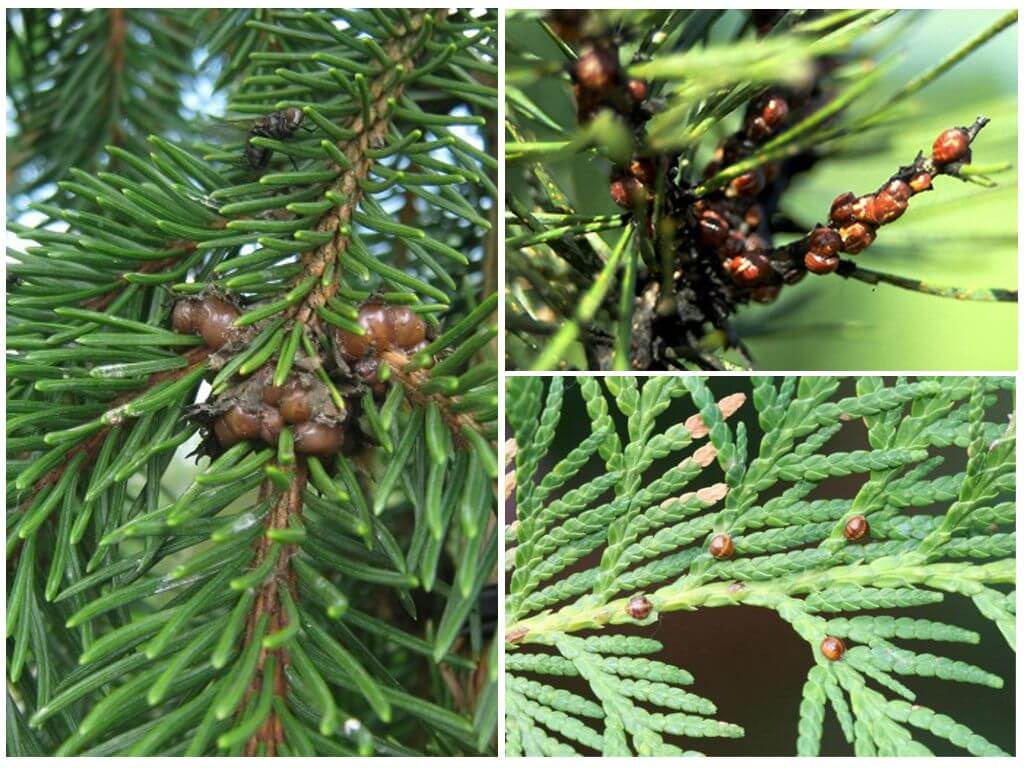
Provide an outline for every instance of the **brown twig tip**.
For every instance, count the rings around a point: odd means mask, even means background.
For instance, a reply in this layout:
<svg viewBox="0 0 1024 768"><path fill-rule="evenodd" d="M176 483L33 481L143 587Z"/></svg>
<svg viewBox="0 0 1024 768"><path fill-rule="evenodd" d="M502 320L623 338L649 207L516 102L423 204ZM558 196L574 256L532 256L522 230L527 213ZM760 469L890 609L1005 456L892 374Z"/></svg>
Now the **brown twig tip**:
<svg viewBox="0 0 1024 768"><path fill-rule="evenodd" d="M524 640L529 633L529 628L518 627L520 628L514 628L505 634L505 640L506 644L512 645L520 643Z"/></svg>
<svg viewBox="0 0 1024 768"><path fill-rule="evenodd" d="M712 485L698 490L695 494L700 501L708 505L716 503L725 498L729 490L729 486L724 483L716 483Z"/></svg>
<svg viewBox="0 0 1024 768"><path fill-rule="evenodd" d="M504 498L507 502L512 496L516 489L516 473L513 471L505 474L503 486L504 488Z"/></svg>
<svg viewBox="0 0 1024 768"><path fill-rule="evenodd" d="M718 402L718 406L723 418L727 419L736 413L746 400L746 395L743 393L736 393L725 397ZM684 422L684 426L690 434L692 438L699 439L707 436L709 430L700 414L696 414L691 416Z"/></svg>
<svg viewBox="0 0 1024 768"><path fill-rule="evenodd" d="M718 452L716 447L711 442L703 445L694 452L690 459L698 464L703 468L707 467L716 459Z"/></svg>

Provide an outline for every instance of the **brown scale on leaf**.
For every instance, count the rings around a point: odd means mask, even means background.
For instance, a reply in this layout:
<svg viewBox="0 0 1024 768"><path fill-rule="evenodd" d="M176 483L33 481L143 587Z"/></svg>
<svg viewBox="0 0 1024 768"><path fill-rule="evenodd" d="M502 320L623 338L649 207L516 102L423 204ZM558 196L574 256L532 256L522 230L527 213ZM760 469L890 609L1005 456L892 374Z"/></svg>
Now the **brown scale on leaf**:
<svg viewBox="0 0 1024 768"><path fill-rule="evenodd" d="M428 326L422 317L405 305L390 305L374 298L360 306L357 322L364 331L362 335L339 329L333 331L334 344L344 368L352 372L364 384L368 386L377 394L383 394L386 385L378 376L381 354L389 352L397 352L410 357L428 344Z"/></svg>
<svg viewBox="0 0 1024 768"><path fill-rule="evenodd" d="M204 447L208 452L218 453L243 440L258 441L276 447L282 429L287 425L292 428L295 453L322 456L333 455L341 449L345 436L344 424L348 412L339 411L324 383L314 375L301 369L306 361L300 358L286 382L280 387L272 385L274 366L266 366L210 401L194 408L191 415L207 427L208 437Z"/></svg>
<svg viewBox="0 0 1024 768"><path fill-rule="evenodd" d="M628 601L626 608L627 614L633 619L641 621L647 619L653 608L653 606L649 599L644 596L640 595L632 598Z"/></svg>
<svg viewBox="0 0 1024 768"><path fill-rule="evenodd" d="M202 298L185 298L176 302L172 311L172 326L177 333L196 334L202 337L206 345L212 349L216 350L238 341L247 335L243 330L235 327L234 322L241 314L237 307L224 298L210 293Z"/></svg>

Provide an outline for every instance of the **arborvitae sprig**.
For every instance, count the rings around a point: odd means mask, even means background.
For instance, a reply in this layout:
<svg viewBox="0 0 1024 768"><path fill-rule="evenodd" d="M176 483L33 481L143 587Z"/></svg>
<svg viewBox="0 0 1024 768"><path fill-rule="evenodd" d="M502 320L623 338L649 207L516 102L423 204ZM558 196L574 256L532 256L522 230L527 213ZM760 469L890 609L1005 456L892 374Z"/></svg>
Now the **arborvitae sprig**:
<svg viewBox="0 0 1024 768"><path fill-rule="evenodd" d="M493 277L494 143L483 129L495 115L496 14L401 9L319 11L270 10L202 14L210 75L230 96L230 118L279 120L283 110L299 110L302 125L290 132L237 129L233 136L203 122L187 140L156 129L143 153L110 145L117 171L70 170L59 185L74 203L35 205L57 226L11 228L28 246L11 254L8 308L8 748L10 754L233 755L461 754L492 751L496 720L496 649L493 644L497 406ZM175 453L201 437L199 466Z"/></svg>
<svg viewBox="0 0 1024 768"><path fill-rule="evenodd" d="M948 189L951 179L993 188L991 174L1007 170L981 132L989 119L954 110L955 98L943 105L950 118L932 145L871 181L880 186L859 196L840 190L830 210L799 211L789 200L798 177L843 156L864 162L913 126L909 100L1016 21L1016 11L1004 15L903 86L885 93L885 77L904 39L894 11L770 11L728 15L723 10L686 11L578 11L526 12L514 17L506 91L510 172L508 262L509 365L541 371L565 366L609 370L715 369L756 366L740 332L748 304L770 304L793 295L784 289L808 277L829 275L960 300L1017 302L1016 290L951 287L858 264L852 257L865 251L885 227L915 208L920 194ZM561 163L582 153L608 172L608 195L624 214L588 213L584 208L598 204L584 182L568 193ZM765 333L769 321L785 334L782 307L747 326L751 335ZM877 30L893 30L885 43L866 47L861 39ZM532 44L542 29L554 44L541 52ZM565 104L553 99L545 87L560 80ZM819 318L814 320L817 344L829 343ZM926 235L938 239L946 233L932 225ZM923 247L915 238L914 254L920 266Z"/></svg>
<svg viewBox="0 0 1024 768"><path fill-rule="evenodd" d="M548 454L565 395L563 378L514 377L508 381L506 407L514 438L515 522L506 529L511 575L506 601L506 745L510 754L567 754L583 748L607 754L677 754L686 744L670 737L743 736L743 728L713 719L715 705L700 695L700 676L656 660L662 643L715 643L714 636L668 637L662 628L658 643L638 636L593 634L617 626L648 626L666 612L743 605L772 609L808 643L811 665L794 734L797 754L819 754L826 707L831 707L857 755L927 754L912 729L924 729L973 754L1005 754L1002 747L956 722L956 704L944 715L914 704L913 676L1000 688L1000 677L957 659L954 643L978 643L978 634L950 623L899 615L899 609L941 602L947 594L967 596L1015 648L1014 555L1015 424L990 417L996 398L1014 389L1010 378L857 379L855 395L837 397L842 378L754 378L750 400L742 392L717 401L701 377L636 379L621 377L577 380L592 432L564 457ZM949 443L935 438L955 426L965 436L966 470L941 475ZM853 497L823 498L826 479L857 473L864 478ZM828 448L833 436L866 425L867 447L847 452ZM692 417L657 429L655 419L683 397L693 402ZM583 677L589 694L564 689L564 677ZM714 461L724 475L725 484L702 479ZM653 457L679 461L669 470L650 470ZM748 442L747 425L755 416L764 435ZM606 470L584 481L578 473L600 461ZM680 714L659 715L647 705L676 709ZM921 653L922 642L943 644ZM581 562L599 552L597 566Z"/></svg>

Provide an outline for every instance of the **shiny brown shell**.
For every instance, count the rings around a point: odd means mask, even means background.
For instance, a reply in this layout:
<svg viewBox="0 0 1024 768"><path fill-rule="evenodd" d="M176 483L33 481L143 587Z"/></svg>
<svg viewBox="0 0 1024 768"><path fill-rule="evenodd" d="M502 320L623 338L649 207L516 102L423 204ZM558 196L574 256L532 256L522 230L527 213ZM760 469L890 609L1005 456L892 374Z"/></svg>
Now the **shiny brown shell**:
<svg viewBox="0 0 1024 768"><path fill-rule="evenodd" d="M772 128L776 127L784 121L789 113L789 107L788 103L785 99L778 96L773 96L768 98L761 109L760 116L768 126Z"/></svg>
<svg viewBox="0 0 1024 768"><path fill-rule="evenodd" d="M323 456L335 454L340 449L344 435L341 425L330 425L309 421L293 427L294 448L297 453L311 455Z"/></svg>
<svg viewBox="0 0 1024 768"><path fill-rule="evenodd" d="M250 412L236 405L223 414L222 418L227 427L240 439L251 439L257 437L260 431L260 414Z"/></svg>
<svg viewBox="0 0 1024 768"><path fill-rule="evenodd" d="M823 257L832 257L836 255L842 246L842 240L838 233L832 229L827 227L817 227L811 233L808 239L808 250L813 252Z"/></svg>
<svg viewBox="0 0 1024 768"><path fill-rule="evenodd" d="M343 330L338 330L337 338L343 355L350 360L357 360L366 356L372 348L378 351L386 349L391 336L391 327L388 317L386 305L378 302L369 302L360 307L357 321L364 331L362 336Z"/></svg>
<svg viewBox="0 0 1024 768"><path fill-rule="evenodd" d="M282 395L284 391L283 387L268 384L264 386L262 393L262 398L265 403L276 407L279 403Z"/></svg>
<svg viewBox="0 0 1024 768"><path fill-rule="evenodd" d="M930 174L926 172L921 172L912 177L909 182L909 186L914 194L919 193L932 188L932 178Z"/></svg>
<svg viewBox="0 0 1024 768"><path fill-rule="evenodd" d="M627 84L627 90L633 103L640 106L647 98L649 94L649 87L646 81L635 78L629 80Z"/></svg>
<svg viewBox="0 0 1024 768"><path fill-rule="evenodd" d="M656 167L653 161L648 158L635 158L630 163L628 169L629 175L636 179L645 185L653 187L656 182Z"/></svg>
<svg viewBox="0 0 1024 768"><path fill-rule="evenodd" d="M619 207L629 210L646 202L649 197L648 192L642 182L632 176L622 176L613 179L609 186L609 194L612 199Z"/></svg>
<svg viewBox="0 0 1024 768"><path fill-rule="evenodd" d="M853 209L853 204L856 198L852 192L845 192L837 196L832 203L830 210L830 220L833 224L842 225L852 222L854 218Z"/></svg>
<svg viewBox="0 0 1024 768"><path fill-rule="evenodd" d="M764 281L771 273L770 264L762 254L754 252L733 257L726 263L725 268L732 278L733 282L742 287L753 287Z"/></svg>
<svg viewBox="0 0 1024 768"><path fill-rule="evenodd" d="M223 415L215 419L213 423L213 429L215 437L222 448L228 448L241 441L239 436L232 431L226 421Z"/></svg>
<svg viewBox="0 0 1024 768"><path fill-rule="evenodd" d="M697 223L699 234L699 240L702 245L713 248L718 248L724 244L728 236L730 229L728 221L719 212L712 210L706 210L701 213Z"/></svg>
<svg viewBox="0 0 1024 768"><path fill-rule="evenodd" d="M855 222L847 226L841 228L839 233L843 243L843 250L848 253L855 254L862 252L874 242L876 236L874 228L860 222Z"/></svg>
<svg viewBox="0 0 1024 768"><path fill-rule="evenodd" d="M886 224L896 220L907 210L909 196L895 195L888 190L884 190L875 196L875 215L879 224Z"/></svg>
<svg viewBox="0 0 1024 768"><path fill-rule="evenodd" d="M860 515L855 515L848 520L844 528L844 535L847 540L852 541L858 541L866 537L870 531L870 527L868 522L864 516Z"/></svg>
<svg viewBox="0 0 1024 768"><path fill-rule="evenodd" d="M932 156L935 164L942 165L964 159L969 155L970 140L966 131L960 128L952 128L944 131L934 140L932 151Z"/></svg>
<svg viewBox="0 0 1024 768"><path fill-rule="evenodd" d="M290 387L282 394L279 404L279 410L283 421L289 424L296 424L307 421L312 417L312 409L308 393L299 387Z"/></svg>
<svg viewBox="0 0 1024 768"><path fill-rule="evenodd" d="M284 426L284 422L278 409L268 405L261 407L260 416L260 424L259 437L266 443L272 445L277 443L281 430Z"/></svg>
<svg viewBox="0 0 1024 768"><path fill-rule="evenodd" d="M804 262L806 269L813 274L820 275L828 274L833 272L838 268L840 261L838 257L834 256L827 256L811 251L805 253Z"/></svg>
<svg viewBox="0 0 1024 768"><path fill-rule="evenodd" d="M730 535L726 533L717 533L711 540L709 546L709 553L716 559L722 560L730 558L734 552L734 544Z"/></svg>
<svg viewBox="0 0 1024 768"><path fill-rule="evenodd" d="M628 602L626 608L627 614L632 618L638 620L644 620L649 616L653 606L651 602L644 596L634 596Z"/></svg>
<svg viewBox="0 0 1024 768"><path fill-rule="evenodd" d="M172 327L177 333L188 334L192 333L195 329L194 305L191 299L184 299L175 303L172 312Z"/></svg>
<svg viewBox="0 0 1024 768"><path fill-rule="evenodd" d="M584 89L596 92L603 93L619 82L620 72L618 50L605 47L594 47L582 54L572 65L571 71L574 81Z"/></svg>
<svg viewBox="0 0 1024 768"><path fill-rule="evenodd" d="M727 191L727 195L731 197L753 197L759 194L764 189L766 182L766 178L764 172L759 169L754 169L732 179L729 183Z"/></svg>
<svg viewBox="0 0 1024 768"><path fill-rule="evenodd" d="M894 179L886 185L883 191L896 198L906 201L913 195L913 189L909 184L901 179Z"/></svg>
<svg viewBox="0 0 1024 768"><path fill-rule="evenodd" d="M820 649L823 655L831 661L839 661L843 656L845 652L845 645L841 639L827 635L820 644Z"/></svg>
<svg viewBox="0 0 1024 768"><path fill-rule="evenodd" d="M426 323L421 316L408 307L399 305L389 307L388 314L391 326L391 341L394 346L407 350L424 341L427 329Z"/></svg>
<svg viewBox="0 0 1024 768"><path fill-rule="evenodd" d="M203 338L208 347L218 349L239 337L239 329L234 326L234 322L240 314L237 308L222 299L213 296L209 296L204 299L194 308L193 313L195 317L195 329Z"/></svg>

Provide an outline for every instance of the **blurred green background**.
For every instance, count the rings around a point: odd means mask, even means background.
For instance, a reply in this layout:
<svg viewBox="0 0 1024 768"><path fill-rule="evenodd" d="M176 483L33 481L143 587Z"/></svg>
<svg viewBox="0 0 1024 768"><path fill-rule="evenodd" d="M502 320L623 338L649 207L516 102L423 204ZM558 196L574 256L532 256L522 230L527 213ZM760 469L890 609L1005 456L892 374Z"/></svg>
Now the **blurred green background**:
<svg viewBox="0 0 1024 768"><path fill-rule="evenodd" d="M812 172L799 177L784 199L783 211L807 226L826 219L834 195L849 190L859 194L872 190L931 143L940 131L984 115L992 119L974 145L975 164L1012 163L1012 168L993 177L999 186L987 189L945 177L937 179L934 191L916 198L901 220L881 230L876 244L855 259L864 266L937 284L971 288L1017 288L1017 28L1014 24L906 103L908 116L899 126L868 137L851 152L821 161ZM1017 329L1016 304L971 303L913 293L890 286L871 286L833 276L809 277L797 286L788 286L774 305L742 307L735 321L759 368L777 370L1007 370L1016 369ZM877 95L879 101L916 74L925 71L1006 12L1004 11L901 11L862 40L859 51L900 56ZM617 212L607 193L608 161L587 154L554 162L550 168L581 214ZM562 126L574 125L574 106L567 77L549 77L529 84L511 58L508 76ZM527 50L550 62L564 60L535 22L512 13L506 26L509 45ZM723 38L741 22L740 11L730 11L715 24L715 37ZM510 165L506 178L512 193L524 183L522 166ZM710 137L703 151L710 152L721 137ZM537 127L538 140L556 136ZM780 233L775 243L784 244L791 236Z"/></svg>

